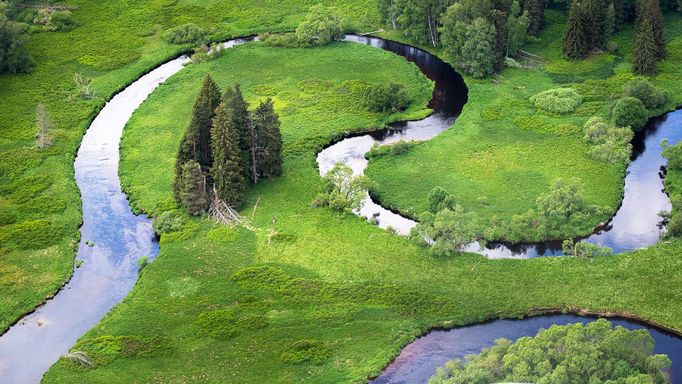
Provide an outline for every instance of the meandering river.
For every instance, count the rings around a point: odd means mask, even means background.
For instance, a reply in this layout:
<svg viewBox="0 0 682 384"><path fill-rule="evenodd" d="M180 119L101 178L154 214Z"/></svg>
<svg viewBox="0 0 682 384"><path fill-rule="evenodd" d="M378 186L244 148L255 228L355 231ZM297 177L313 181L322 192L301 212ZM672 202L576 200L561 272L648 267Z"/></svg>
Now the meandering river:
<svg viewBox="0 0 682 384"><path fill-rule="evenodd" d="M118 177L119 143L124 126L133 113L160 84L183 68L190 58L183 56L171 60L138 79L112 98L98 114L85 134L74 165L76 180L82 197L83 221L77 259L83 262L66 286L34 312L24 317L0 337L0 383L38 383L45 371L73 346L80 336L99 322L112 307L122 300L133 287L138 276L137 260L143 256L156 257L158 248L150 222L145 216L132 214ZM374 38L349 36L347 40L392 51L415 63L436 85L430 106L435 112L424 120L392 124L390 128L373 134L347 138L321 151L318 157L321 175L325 173L338 161L349 164L359 175L367 165L364 155L374 143L387 144L402 140L428 140L452 126L467 99L467 90L463 80L450 66L431 54L407 45ZM594 235L588 241L601 242L621 251L655 243L658 237L658 211L669 207L669 201L663 192L658 170L665 162L660 156L659 142L665 136L671 143L680 140L677 130L682 114L675 112L657 121L635 140L635 159L628 169L624 203L607 229ZM540 326L585 320L584 318L543 316L517 321L504 320L447 331L435 331L407 347L398 359L374 382L383 383L418 382L428 378L445 360L479 350L499 337L514 338L535 332ZM404 234L416 223L378 205L369 196L359 215L375 217L383 228L392 226ZM478 251L490 257L527 257L557 253L553 245L534 244L522 247L495 245ZM682 344L679 338L664 339L658 331L647 327L657 340L657 352L667 353L678 365L682 365ZM253 39L238 39L223 43L227 48L245 43Z"/></svg>

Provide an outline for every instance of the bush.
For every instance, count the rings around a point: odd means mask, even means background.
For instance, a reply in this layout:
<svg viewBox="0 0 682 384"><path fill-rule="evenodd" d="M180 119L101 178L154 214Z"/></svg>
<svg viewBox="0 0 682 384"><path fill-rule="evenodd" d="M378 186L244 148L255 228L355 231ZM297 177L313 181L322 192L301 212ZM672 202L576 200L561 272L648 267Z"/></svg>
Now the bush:
<svg viewBox="0 0 682 384"><path fill-rule="evenodd" d="M76 23L70 11L65 11L61 12L53 12L50 16L45 28L50 31L68 31L72 30L76 27Z"/></svg>
<svg viewBox="0 0 682 384"><path fill-rule="evenodd" d="M174 211L165 211L153 219L152 223L154 228L155 232L159 235L166 233L173 232L180 230L183 226L185 222L184 216L180 212Z"/></svg>
<svg viewBox="0 0 682 384"><path fill-rule="evenodd" d="M207 42L207 32L195 24L191 23L189 23L170 29L163 33L162 37L164 41L170 44L194 44L199 45Z"/></svg>
<svg viewBox="0 0 682 384"><path fill-rule="evenodd" d="M308 362L315 364L321 364L331 356L329 349L324 344L324 343L318 340L301 340L292 344L281 356L284 361L288 363L296 364Z"/></svg>
<svg viewBox="0 0 682 384"><path fill-rule="evenodd" d="M387 85L380 84L368 86L365 91L364 98L364 104L367 109L372 112L397 112L405 110L409 105L411 101L406 89L402 84L394 83L393 82Z"/></svg>
<svg viewBox="0 0 682 384"><path fill-rule="evenodd" d="M341 163L337 163L324 177L324 182L323 192L318 195L311 205L316 206L329 206L330 208L346 212L351 212L360 208L365 199L367 190L370 186L369 180L364 176L354 176L351 168Z"/></svg>
<svg viewBox="0 0 682 384"><path fill-rule="evenodd" d="M642 129L646 123L648 118L648 112L643 103L639 99L632 97L623 97L617 101L612 111L612 121L615 126L620 127L631 127L633 130L638 131Z"/></svg>
<svg viewBox="0 0 682 384"><path fill-rule="evenodd" d="M584 134L584 139L589 143L593 145L589 152L595 159L611 163L624 162L628 162L631 154L632 146L631 141L633 137L633 131L626 127L621 128L612 126L608 124L600 117L593 117L587 121L583 128Z"/></svg>
<svg viewBox="0 0 682 384"><path fill-rule="evenodd" d="M662 151L662 156L666 158L668 162L667 167L670 169L682 169L682 143L679 143L672 146L668 146Z"/></svg>
<svg viewBox="0 0 682 384"><path fill-rule="evenodd" d="M568 88L558 88L539 93L531 97L530 100L537 108L553 113L564 114L572 112L582 103L582 97L574 89Z"/></svg>
<svg viewBox="0 0 682 384"><path fill-rule="evenodd" d="M266 34L262 35L260 40L267 46L274 47L295 48L300 46L299 41L297 38L295 33L285 33L283 34Z"/></svg>
<svg viewBox="0 0 682 384"><path fill-rule="evenodd" d="M454 209L455 205L454 199L443 187L437 186L431 190L427 198L428 202L429 212L436 213L444 209Z"/></svg>
<svg viewBox="0 0 682 384"><path fill-rule="evenodd" d="M17 220L17 214L11 211L2 209L4 210L0 210L0 226L8 225L10 224L14 224Z"/></svg>
<svg viewBox="0 0 682 384"><path fill-rule="evenodd" d="M591 258L603 256L608 256L613 254L613 250L609 247L599 245L586 242L576 242L572 239L567 239L562 244L562 250L564 255L569 256L574 256L578 257Z"/></svg>
<svg viewBox="0 0 682 384"><path fill-rule="evenodd" d="M26 28L18 23L7 20L5 16L0 13L0 74L5 72L12 73L29 72L33 65L33 60L28 51L28 43L27 39Z"/></svg>
<svg viewBox="0 0 682 384"><path fill-rule="evenodd" d="M668 101L669 97L668 93L664 90L657 88L647 80L643 79L633 79L623 87L624 96L637 98L642 102L647 109L658 109L664 107Z"/></svg>

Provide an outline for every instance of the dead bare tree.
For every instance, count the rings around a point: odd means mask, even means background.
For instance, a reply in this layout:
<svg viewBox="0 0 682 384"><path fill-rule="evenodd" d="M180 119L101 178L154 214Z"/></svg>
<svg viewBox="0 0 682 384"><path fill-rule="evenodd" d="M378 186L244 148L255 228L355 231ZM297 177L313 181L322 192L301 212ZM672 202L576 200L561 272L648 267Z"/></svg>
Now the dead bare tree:
<svg viewBox="0 0 682 384"><path fill-rule="evenodd" d="M212 195L212 199L208 213L211 218L222 225L247 224L246 219L242 217L239 213L219 198L214 187Z"/></svg>
<svg viewBox="0 0 682 384"><path fill-rule="evenodd" d="M73 79L79 96L84 99L91 99L95 97L95 91L91 89L92 83L92 79L85 77L81 72L77 72L73 74Z"/></svg>
<svg viewBox="0 0 682 384"><path fill-rule="evenodd" d="M37 125L36 146L41 149L46 148L50 146L52 142L52 138L50 134L50 131L52 127L52 123L42 102L39 102L36 107L36 121Z"/></svg>

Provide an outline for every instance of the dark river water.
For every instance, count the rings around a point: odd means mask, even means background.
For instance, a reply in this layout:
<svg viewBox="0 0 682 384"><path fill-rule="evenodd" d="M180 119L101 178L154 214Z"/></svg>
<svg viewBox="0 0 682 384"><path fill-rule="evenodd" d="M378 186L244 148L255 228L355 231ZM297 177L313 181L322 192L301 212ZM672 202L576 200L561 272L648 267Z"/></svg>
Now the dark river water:
<svg viewBox="0 0 682 384"><path fill-rule="evenodd" d="M95 118L84 137L75 162L75 174L83 205L83 222L77 259L83 260L82 266L76 269L72 279L55 297L21 320L0 337L0 384L38 383L45 371L132 289L138 276L136 261L144 255L153 258L159 252L150 223L146 217L132 214L118 177L119 143L124 126L133 113L159 84L182 69L189 59L184 56L165 63L136 81L111 99ZM385 144L401 140L428 140L453 125L467 99L467 90L463 80L450 66L436 57L416 48L380 39L348 36L347 40L370 45L394 52L415 63L436 85L431 105L435 113L420 121L398 123L381 132L345 139L320 152L317 159L322 175L338 161L342 161L361 174L367 164L364 155L374 143ZM663 163L658 144L664 136L672 143L680 139L676 130L682 115L676 112L654 122L635 142L636 158L628 170L624 203L608 229L591 237L589 241L601 242L621 251L656 243L658 231L656 212L669 206L669 201L662 192L658 170ZM424 383L445 360L478 351L500 337L513 339L534 333L540 328L555 324L590 320L571 316L544 316L520 320L503 320L445 331L434 331L406 347L397 359L374 383ZM404 235L416 223L379 206L369 196L359 215L377 218L382 227L393 226ZM656 352L669 354L674 363L673 376L676 383L680 382L679 368L682 364L682 344L679 339L648 328L657 340ZM532 245L522 249L505 246L492 247L479 252L491 257L528 257L556 253L541 245ZM230 47L250 41L238 39L224 44ZM639 327L633 323L616 321L627 327Z"/></svg>

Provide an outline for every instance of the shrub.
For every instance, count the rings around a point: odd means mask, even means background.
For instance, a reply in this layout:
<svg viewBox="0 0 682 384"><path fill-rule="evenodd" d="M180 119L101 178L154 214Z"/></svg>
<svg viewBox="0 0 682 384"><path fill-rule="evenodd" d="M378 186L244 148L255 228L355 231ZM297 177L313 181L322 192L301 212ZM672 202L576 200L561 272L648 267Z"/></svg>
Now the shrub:
<svg viewBox="0 0 682 384"><path fill-rule="evenodd" d="M14 224L17 220L17 214L11 211L2 209L4 210L0 210L0 226L8 225L10 224Z"/></svg>
<svg viewBox="0 0 682 384"><path fill-rule="evenodd" d="M631 127L633 130L638 131L642 129L646 123L648 118L648 113L643 103L639 99L632 97L623 97L617 101L612 111L612 120L614 125L618 127Z"/></svg>
<svg viewBox="0 0 682 384"><path fill-rule="evenodd" d="M420 215L419 222L412 230L410 234L410 238L417 243L421 245L430 245L433 253L440 256L447 256L459 251L469 244L477 240L478 236L478 219L474 212L465 212L461 206L456 205L452 208L447 207L435 213L425 212Z"/></svg>
<svg viewBox="0 0 682 384"><path fill-rule="evenodd" d="M207 32L195 24L191 23L189 23L170 29L163 33L162 37L164 41L170 44L195 44L197 45L206 43L207 39Z"/></svg>
<svg viewBox="0 0 682 384"><path fill-rule="evenodd" d="M70 11L64 11L62 12L58 11L51 14L45 28L50 31L68 31L72 30L76 27L76 23Z"/></svg>
<svg viewBox="0 0 682 384"><path fill-rule="evenodd" d="M295 48L300 46L299 41L295 33L285 33L283 34L266 34L262 35L260 39L266 46L275 47L291 48Z"/></svg>
<svg viewBox="0 0 682 384"><path fill-rule="evenodd" d="M564 114L572 112L578 107L582 101L582 97L578 92L571 88L558 88L539 93L531 97L530 100L537 108L553 113Z"/></svg>
<svg viewBox="0 0 682 384"><path fill-rule="evenodd" d="M397 112L405 110L409 105L411 101L406 89L402 84L392 82L387 85L380 84L368 86L365 91L364 98L365 107L372 112Z"/></svg>
<svg viewBox="0 0 682 384"><path fill-rule="evenodd" d="M341 163L337 163L324 177L324 183L323 192L318 195L311 205L316 206L329 206L330 208L346 212L351 212L360 208L365 199L367 190L370 186L369 180L364 176L354 176L353 171L350 167Z"/></svg>
<svg viewBox="0 0 682 384"><path fill-rule="evenodd" d="M679 143L672 146L667 146L663 151L661 155L667 159L668 163L667 165L669 169L682 169L682 143Z"/></svg>
<svg viewBox="0 0 682 384"><path fill-rule="evenodd" d="M288 363L296 364L308 362L315 364L321 364L331 356L331 352L324 344L324 343L318 340L301 340L292 344L288 349L288 350L281 355L282 360Z"/></svg>
<svg viewBox="0 0 682 384"><path fill-rule="evenodd" d="M180 230L183 226L185 222L184 216L180 212L174 211L166 211L155 217L152 221L153 227L155 231L158 235L165 233L174 232Z"/></svg>
<svg viewBox="0 0 682 384"><path fill-rule="evenodd" d="M589 153L595 158L599 160L611 163L621 162L626 163L629 159L631 154L632 146L630 142L633 138L633 134L632 130L626 127L622 128L612 126L608 124L600 117L593 117L587 121L583 128L584 134L584 139L589 143L593 145Z"/></svg>
<svg viewBox="0 0 682 384"><path fill-rule="evenodd" d="M196 320L196 324L199 328L198 336L220 339L226 339L232 337L238 333L238 330L236 324L236 318L234 310L228 308L226 309L220 309L201 313Z"/></svg>
<svg viewBox="0 0 682 384"><path fill-rule="evenodd" d="M624 96L637 98L642 102L647 109L658 109L663 107L668 102L669 96L667 92L654 86L654 85L647 80L643 79L633 79L624 86L623 89Z"/></svg>
<svg viewBox="0 0 682 384"><path fill-rule="evenodd" d="M144 255L146 256L141 256L136 262L137 268L138 266L138 271L142 271L141 270L148 265L149 261L149 256L148 256Z"/></svg>
<svg viewBox="0 0 682 384"><path fill-rule="evenodd" d="M567 256L574 256L578 257L591 258L603 256L608 256L613 254L613 250L609 247L599 245L581 241L575 243L573 239L566 239L562 244L563 254Z"/></svg>
<svg viewBox="0 0 682 384"><path fill-rule="evenodd" d="M454 199L443 187L437 186L431 190L427 198L428 202L429 212L436 213L446 208L451 209L455 208L455 203Z"/></svg>

